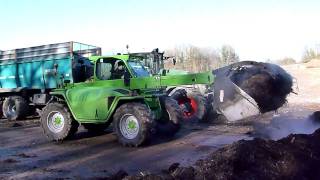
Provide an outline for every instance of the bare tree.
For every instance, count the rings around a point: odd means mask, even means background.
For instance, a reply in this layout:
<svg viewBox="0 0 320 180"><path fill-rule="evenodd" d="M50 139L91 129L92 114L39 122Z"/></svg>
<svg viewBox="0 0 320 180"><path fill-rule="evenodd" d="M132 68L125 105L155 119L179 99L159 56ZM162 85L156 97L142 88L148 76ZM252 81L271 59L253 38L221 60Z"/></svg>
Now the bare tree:
<svg viewBox="0 0 320 180"><path fill-rule="evenodd" d="M282 59L276 61L277 64L281 65L285 65L296 64L296 60L292 58L288 57L286 57Z"/></svg>
<svg viewBox="0 0 320 180"><path fill-rule="evenodd" d="M303 54L302 61L302 62L306 62L304 63L308 62L313 59L320 59L320 53L319 48L315 47L317 48L306 48Z"/></svg>
<svg viewBox="0 0 320 180"><path fill-rule="evenodd" d="M239 62L239 57L235 52L234 48L229 45L223 45L221 49L220 56L222 64L226 65L231 64L237 62Z"/></svg>
<svg viewBox="0 0 320 180"><path fill-rule="evenodd" d="M196 46L190 45L181 45L183 46L178 46L173 49L166 50L166 56L174 56L178 63L174 66L169 62L166 63L166 68L171 69L169 68L180 69L195 72L207 71L235 62L239 61L239 57L231 46L224 46L219 52L215 49L211 48L201 48Z"/></svg>

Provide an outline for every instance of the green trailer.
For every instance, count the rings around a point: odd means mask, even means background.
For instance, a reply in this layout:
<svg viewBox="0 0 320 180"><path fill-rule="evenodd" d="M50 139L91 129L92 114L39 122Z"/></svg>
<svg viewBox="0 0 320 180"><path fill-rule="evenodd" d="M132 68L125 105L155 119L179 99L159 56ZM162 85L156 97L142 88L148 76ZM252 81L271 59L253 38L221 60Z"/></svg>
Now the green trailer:
<svg viewBox="0 0 320 180"><path fill-rule="evenodd" d="M37 108L41 109L45 105L49 99L49 92L56 88L63 86L63 81L69 81L70 83L74 83L82 81L87 78L92 76L90 69L92 66L88 58L89 56L96 55L101 55L101 48L76 42L66 42L64 43L59 43L4 51L0 51L0 95L1 109L3 114L7 119L12 120L21 119L34 112Z"/></svg>

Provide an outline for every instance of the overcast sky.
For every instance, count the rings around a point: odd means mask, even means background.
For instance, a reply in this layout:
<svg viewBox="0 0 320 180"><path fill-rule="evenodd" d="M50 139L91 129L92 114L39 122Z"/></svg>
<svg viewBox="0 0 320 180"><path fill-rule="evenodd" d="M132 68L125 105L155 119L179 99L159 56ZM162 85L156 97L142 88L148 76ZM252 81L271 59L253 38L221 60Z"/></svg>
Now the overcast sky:
<svg viewBox="0 0 320 180"><path fill-rule="evenodd" d="M228 44L234 47L242 60L254 60L277 59L285 57L292 57L299 60L306 46L312 46L320 43L320 0L303 0L299 1L289 0L219 0L107 0L2 0L0 6L1 27L0 42L0 49L4 50L28 46L69 41L73 40L101 46L105 55L124 51L127 43L132 51L149 51L156 47L163 49L171 48L183 44L192 44L197 46L219 48L224 44Z"/></svg>

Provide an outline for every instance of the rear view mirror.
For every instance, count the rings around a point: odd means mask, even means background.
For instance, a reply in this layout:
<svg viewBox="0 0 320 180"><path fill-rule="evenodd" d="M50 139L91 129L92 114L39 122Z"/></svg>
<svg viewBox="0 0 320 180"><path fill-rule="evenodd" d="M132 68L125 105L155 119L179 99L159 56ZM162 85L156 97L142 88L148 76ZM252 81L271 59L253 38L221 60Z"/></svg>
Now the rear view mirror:
<svg viewBox="0 0 320 180"><path fill-rule="evenodd" d="M162 72L162 76L166 76L167 72L167 70L163 69Z"/></svg>

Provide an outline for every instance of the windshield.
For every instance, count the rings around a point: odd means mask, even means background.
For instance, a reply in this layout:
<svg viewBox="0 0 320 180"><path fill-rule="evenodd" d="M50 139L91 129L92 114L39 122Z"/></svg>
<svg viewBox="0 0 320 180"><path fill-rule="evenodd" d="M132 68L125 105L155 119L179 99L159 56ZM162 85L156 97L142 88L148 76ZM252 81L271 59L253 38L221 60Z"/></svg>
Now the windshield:
<svg viewBox="0 0 320 180"><path fill-rule="evenodd" d="M137 77L146 77L150 76L150 75L147 69L143 66L142 65L140 62L134 61L128 61L128 63L130 67L134 72Z"/></svg>

